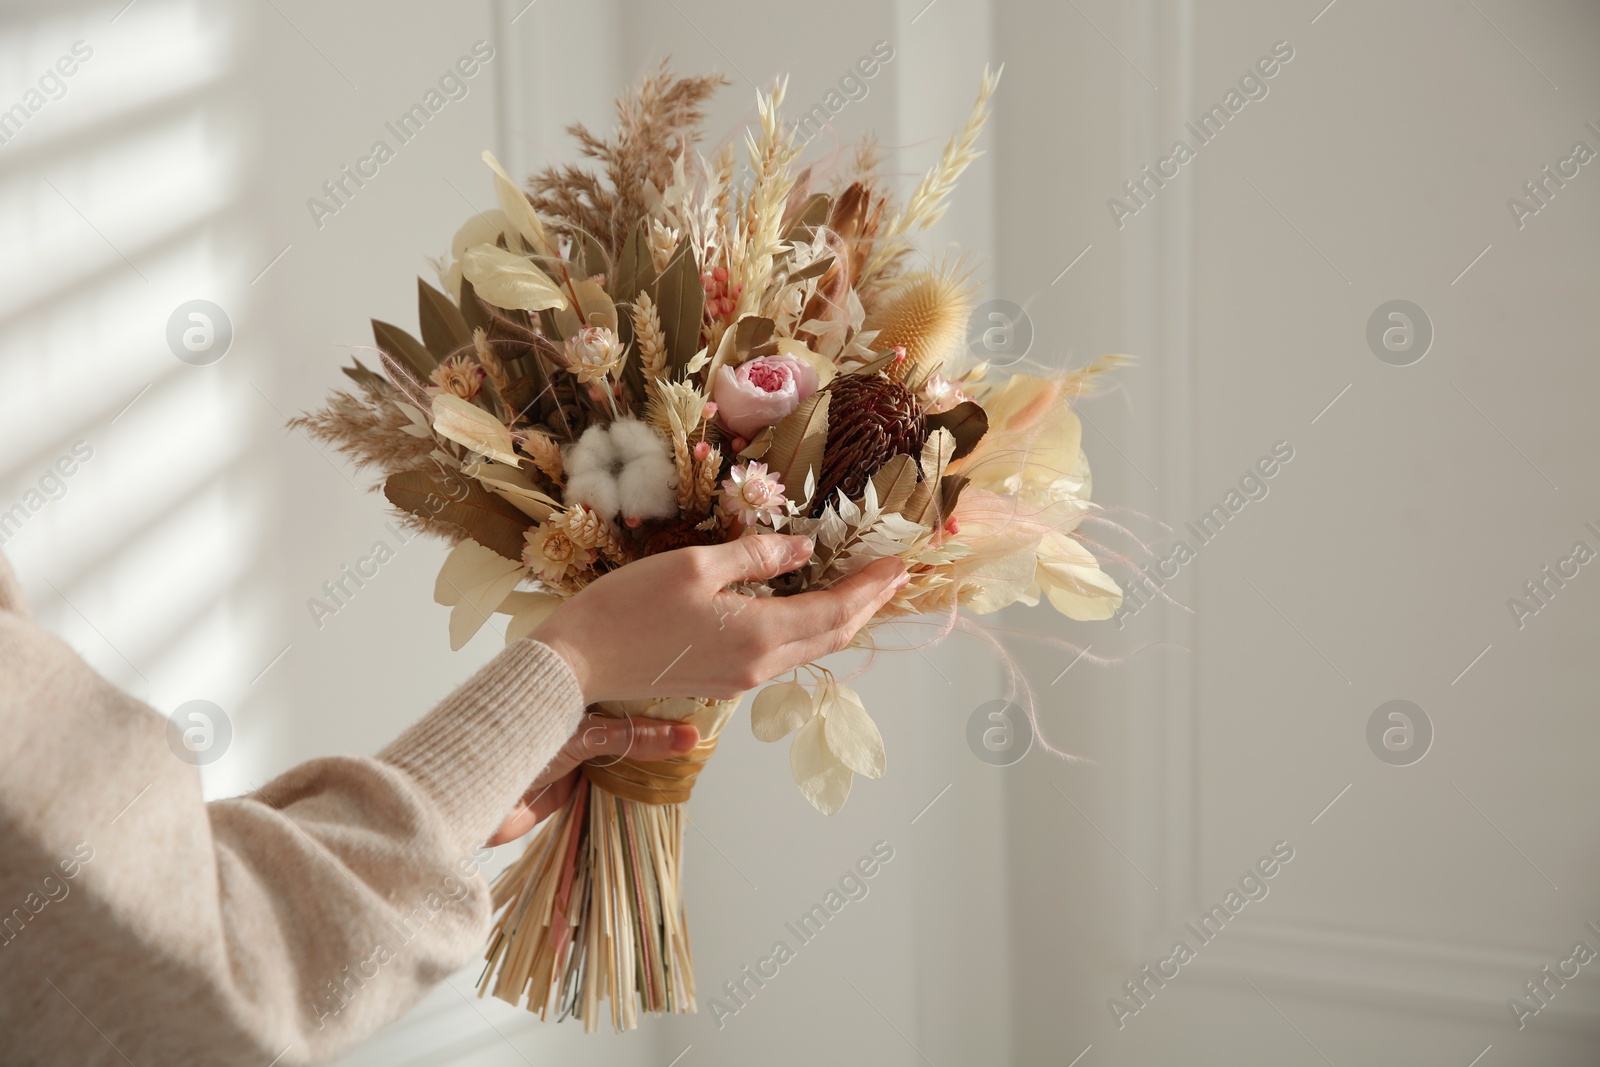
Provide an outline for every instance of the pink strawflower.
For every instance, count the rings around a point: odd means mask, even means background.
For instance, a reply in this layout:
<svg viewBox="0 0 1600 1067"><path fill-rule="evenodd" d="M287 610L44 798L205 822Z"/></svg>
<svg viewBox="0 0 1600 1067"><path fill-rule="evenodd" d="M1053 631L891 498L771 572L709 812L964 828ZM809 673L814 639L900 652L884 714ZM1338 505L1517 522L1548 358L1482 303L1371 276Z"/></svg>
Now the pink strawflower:
<svg viewBox="0 0 1600 1067"><path fill-rule="evenodd" d="M784 486L761 461L747 464L735 464L730 471L730 477L723 480L720 495L722 508L748 526L764 522L770 523L773 517L782 513L786 502Z"/></svg>
<svg viewBox="0 0 1600 1067"><path fill-rule="evenodd" d="M936 373L928 378L921 391L925 414L938 414L951 410L959 404L969 399L961 390L959 381L951 381Z"/></svg>

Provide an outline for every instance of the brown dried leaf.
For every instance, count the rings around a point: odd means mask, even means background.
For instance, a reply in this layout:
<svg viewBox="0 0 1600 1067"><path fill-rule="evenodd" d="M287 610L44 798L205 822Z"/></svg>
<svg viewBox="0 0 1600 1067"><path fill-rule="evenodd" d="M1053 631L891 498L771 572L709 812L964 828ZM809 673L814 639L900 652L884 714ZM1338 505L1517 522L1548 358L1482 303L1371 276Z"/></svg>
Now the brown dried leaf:
<svg viewBox="0 0 1600 1067"><path fill-rule="evenodd" d="M655 283L656 275L648 244L647 233L648 219L642 219L635 227L620 253L611 276L608 280L608 288L614 300L620 303L630 303L641 289L647 289Z"/></svg>
<svg viewBox="0 0 1600 1067"><path fill-rule="evenodd" d="M438 362L418 340L406 331L386 322L374 319L372 325L376 344L379 349L408 369L420 382L427 383Z"/></svg>
<svg viewBox="0 0 1600 1067"><path fill-rule="evenodd" d="M773 319L752 315L747 315L739 320L735 329L734 347L739 356L739 362L758 357L775 354L778 350L777 345L772 339L775 329L775 323Z"/></svg>
<svg viewBox="0 0 1600 1067"><path fill-rule="evenodd" d="M908 454L900 454L893 457L871 477L881 509L885 512L899 512L918 485L919 474L916 460Z"/></svg>
<svg viewBox="0 0 1600 1067"><path fill-rule="evenodd" d="M784 233L784 241L792 242L802 236L808 237L829 218L832 207L832 198L826 194L819 193L811 196L797 214Z"/></svg>
<svg viewBox="0 0 1600 1067"><path fill-rule="evenodd" d="M419 321L423 344L434 358L441 362L454 355L470 350L472 346L470 329L460 310L441 292L419 278L418 289Z"/></svg>
<svg viewBox="0 0 1600 1067"><path fill-rule="evenodd" d="M960 459L972 451L988 430L988 416L980 405L972 401L964 401L948 411L926 417L926 425L930 433L937 428L947 429L956 439L956 448L951 459Z"/></svg>
<svg viewBox="0 0 1600 1067"><path fill-rule="evenodd" d="M771 444L764 457L770 471L777 473L785 486L786 496L795 503L803 502L808 471L820 473L827 437L829 394L820 390L808 398L774 427Z"/></svg>
<svg viewBox="0 0 1600 1067"><path fill-rule="evenodd" d="M701 284L699 267L688 238L683 238L666 269L656 281L654 297L666 342L669 367L675 377L700 349L705 293Z"/></svg>
<svg viewBox="0 0 1600 1067"><path fill-rule="evenodd" d="M458 473L447 477L429 471L413 470L393 474L384 482L384 495L394 506L421 518L449 524L462 530L475 541L509 559L520 561L525 540L523 534L531 524L529 518L508 502Z"/></svg>
<svg viewBox="0 0 1600 1067"><path fill-rule="evenodd" d="M791 283L801 282L823 274L837 261L835 256L824 256L814 260L806 266L787 275L787 281Z"/></svg>
<svg viewBox="0 0 1600 1067"><path fill-rule="evenodd" d="M770 448L774 434L774 428L769 426L761 430L738 455L740 459L748 461L762 459L767 453Z"/></svg>

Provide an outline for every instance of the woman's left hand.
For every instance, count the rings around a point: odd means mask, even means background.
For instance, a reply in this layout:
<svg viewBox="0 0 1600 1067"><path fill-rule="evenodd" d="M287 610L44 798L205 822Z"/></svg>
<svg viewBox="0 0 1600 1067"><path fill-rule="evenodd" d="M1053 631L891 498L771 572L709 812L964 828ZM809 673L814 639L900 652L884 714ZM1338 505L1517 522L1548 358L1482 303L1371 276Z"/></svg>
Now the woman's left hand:
<svg viewBox="0 0 1600 1067"><path fill-rule="evenodd" d="M699 740L698 730L692 725L642 717L617 718L590 713L580 726L487 842L492 847L514 840L532 829L565 802L576 784L579 764L598 757L625 758L638 761L656 761L684 755L695 747Z"/></svg>

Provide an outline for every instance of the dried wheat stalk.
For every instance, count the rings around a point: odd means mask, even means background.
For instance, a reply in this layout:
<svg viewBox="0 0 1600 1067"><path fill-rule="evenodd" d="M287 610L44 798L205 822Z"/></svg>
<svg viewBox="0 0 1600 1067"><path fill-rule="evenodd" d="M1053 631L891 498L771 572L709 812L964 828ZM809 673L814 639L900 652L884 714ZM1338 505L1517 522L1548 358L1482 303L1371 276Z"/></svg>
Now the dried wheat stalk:
<svg viewBox="0 0 1600 1067"><path fill-rule="evenodd" d="M966 124L946 144L939 160L914 189L904 208L896 214L884 228L862 274L862 285L871 282L899 255L904 255L904 236L914 230L925 229L939 220L947 206L945 202L963 171L981 154L973 147L990 113L989 102L1000 80L1003 65L998 70L985 70L979 93Z"/></svg>

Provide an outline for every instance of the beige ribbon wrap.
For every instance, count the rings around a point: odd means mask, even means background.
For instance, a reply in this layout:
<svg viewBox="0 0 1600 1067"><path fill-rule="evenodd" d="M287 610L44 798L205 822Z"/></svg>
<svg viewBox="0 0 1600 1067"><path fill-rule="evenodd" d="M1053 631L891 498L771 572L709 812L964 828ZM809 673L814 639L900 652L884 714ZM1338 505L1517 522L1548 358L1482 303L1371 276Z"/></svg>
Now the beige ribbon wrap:
<svg viewBox="0 0 1600 1067"><path fill-rule="evenodd" d="M613 795L649 805L683 804L688 801L698 775L715 750L719 732L740 701L705 701L688 698L670 698L665 700L609 702L594 706L599 714L615 717L631 715L695 725L700 732L700 742L691 751L681 756L659 761L640 762L626 758L605 757L581 765L582 775L593 785Z"/></svg>

